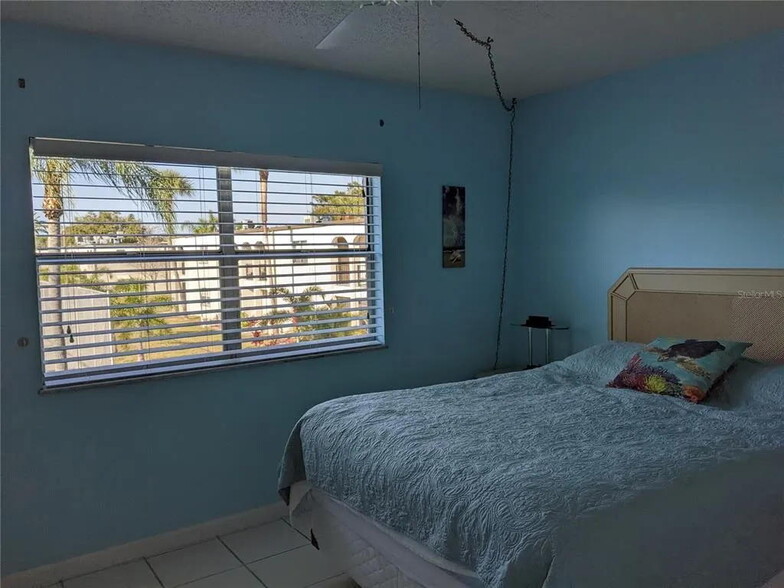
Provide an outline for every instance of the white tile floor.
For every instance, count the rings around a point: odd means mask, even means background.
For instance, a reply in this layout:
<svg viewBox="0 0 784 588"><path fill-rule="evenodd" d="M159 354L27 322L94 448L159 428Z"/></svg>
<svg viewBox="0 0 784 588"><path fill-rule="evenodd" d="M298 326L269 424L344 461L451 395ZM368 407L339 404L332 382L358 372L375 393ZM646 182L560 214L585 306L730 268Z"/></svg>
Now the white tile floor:
<svg viewBox="0 0 784 588"><path fill-rule="evenodd" d="M277 521L248 529L145 559L135 561L57 583L52 588L305 588L352 588L356 586L339 568L312 546L307 538L282 519Z"/></svg>

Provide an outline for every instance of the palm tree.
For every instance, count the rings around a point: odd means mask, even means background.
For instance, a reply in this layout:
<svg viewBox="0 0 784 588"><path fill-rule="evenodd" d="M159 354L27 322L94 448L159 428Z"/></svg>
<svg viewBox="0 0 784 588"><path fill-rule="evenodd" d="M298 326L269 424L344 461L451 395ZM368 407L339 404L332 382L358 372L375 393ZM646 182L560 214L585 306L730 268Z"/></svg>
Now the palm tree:
<svg viewBox="0 0 784 588"><path fill-rule="evenodd" d="M365 195L365 189L360 183L353 181L348 183L346 190L338 190L331 194L314 195L311 214L319 222L359 222L366 214L366 202L362 199Z"/></svg>
<svg viewBox="0 0 784 588"><path fill-rule="evenodd" d="M176 229L176 195L191 195L193 190L192 183L178 173L169 169L160 170L152 182L152 189L156 199L155 210L162 221L168 237L168 246L172 245L171 239ZM165 262L165 277L167 286L173 286L174 276L178 276L178 261ZM170 289L182 291L176 295L179 304L185 303L185 286L183 282L178 282L176 286Z"/></svg>
<svg viewBox="0 0 784 588"><path fill-rule="evenodd" d="M175 213L177 196L190 196L194 190L190 181L173 170L165 169L157 171L151 182L151 190L154 200L151 204L163 223L167 234L171 236L175 232L176 222L176 217Z"/></svg>
<svg viewBox="0 0 784 588"><path fill-rule="evenodd" d="M141 163L98 160L44 157L32 157L32 170L44 187L43 212L46 219L47 247L49 251L59 252L62 248L61 220L69 197L72 177L80 175L100 178L132 199L141 202L163 221L168 234L172 233L176 195L190 195L193 189L189 181L173 170L159 170ZM67 354L65 350L65 334L62 330L62 307L60 299L60 273L54 268L48 275L48 280L51 285L55 306L53 318L62 334L62 341L57 345L62 349L57 353L64 370L67 366Z"/></svg>
<svg viewBox="0 0 784 588"><path fill-rule="evenodd" d="M47 224L40 217L37 212L34 215L34 229L35 237L36 249L46 247L47 241Z"/></svg>
<svg viewBox="0 0 784 588"><path fill-rule="evenodd" d="M260 200L259 218L263 230L266 231L268 219L268 192L269 170L259 170Z"/></svg>
<svg viewBox="0 0 784 588"><path fill-rule="evenodd" d="M195 235L212 234L218 232L219 217L214 213L210 212L206 217L200 217L194 222L189 222L183 223L183 228L191 233Z"/></svg>
<svg viewBox="0 0 784 588"><path fill-rule="evenodd" d="M111 302L111 316L117 328L124 329L116 335L119 340L125 341L137 338L142 334L148 337L170 334L172 330L167 327L165 319L154 316L158 311L169 309L165 304L171 302L171 297L166 295L152 295L147 293L148 287L146 283L129 280L123 280L121 284L113 286ZM145 361L144 344L138 342L138 361Z"/></svg>

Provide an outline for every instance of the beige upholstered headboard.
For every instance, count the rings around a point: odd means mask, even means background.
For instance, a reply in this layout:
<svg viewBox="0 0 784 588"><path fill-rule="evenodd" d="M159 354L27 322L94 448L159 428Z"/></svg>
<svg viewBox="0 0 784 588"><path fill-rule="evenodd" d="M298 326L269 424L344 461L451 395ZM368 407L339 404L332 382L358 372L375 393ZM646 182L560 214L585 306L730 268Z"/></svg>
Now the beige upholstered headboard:
<svg viewBox="0 0 784 588"><path fill-rule="evenodd" d="M610 288L608 298L609 338L614 340L646 343L660 336L721 339L751 342L753 346L746 351L746 356L763 361L780 363L784 362L784 269L698 269L630 268Z"/></svg>

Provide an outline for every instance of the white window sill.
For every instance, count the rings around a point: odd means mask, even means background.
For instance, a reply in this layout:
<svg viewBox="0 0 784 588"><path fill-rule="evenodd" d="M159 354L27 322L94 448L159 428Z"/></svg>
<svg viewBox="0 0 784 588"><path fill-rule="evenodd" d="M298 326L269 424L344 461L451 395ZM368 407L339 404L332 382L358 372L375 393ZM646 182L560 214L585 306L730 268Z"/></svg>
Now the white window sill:
<svg viewBox="0 0 784 588"><path fill-rule="evenodd" d="M162 380L218 371L223 371L246 367L316 359L326 357L387 349L387 345L378 343L350 349L344 349L332 351L322 351L282 358L267 359L263 358L244 362L217 366L199 367L185 367L181 370L158 374L143 374L110 379L44 386L39 390L39 394L45 395L89 389L106 388L145 381Z"/></svg>

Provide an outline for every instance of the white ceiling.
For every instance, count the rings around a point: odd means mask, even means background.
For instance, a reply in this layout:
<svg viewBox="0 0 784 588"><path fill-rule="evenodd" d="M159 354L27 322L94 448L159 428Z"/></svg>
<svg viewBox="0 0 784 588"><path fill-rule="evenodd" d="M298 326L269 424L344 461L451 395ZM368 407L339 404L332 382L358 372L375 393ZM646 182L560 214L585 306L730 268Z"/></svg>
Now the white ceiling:
<svg viewBox="0 0 784 588"><path fill-rule="evenodd" d="M421 2L422 80L425 86L487 95L494 93L484 51L463 37L452 20L458 18L480 37L494 37L498 71L506 94L523 97L552 90L758 33L784 28L784 2L724 1L715 2L563 1L496 2L451 0L438 7ZM350 12L358 6L360 2L256 1L90 1L38 1L3 1L0 10L3 20L26 21L141 42L192 48L316 69L331 70L370 78L416 83L417 17L414 1L362 9L362 19L346 43L335 49L315 50L317 43Z"/></svg>

